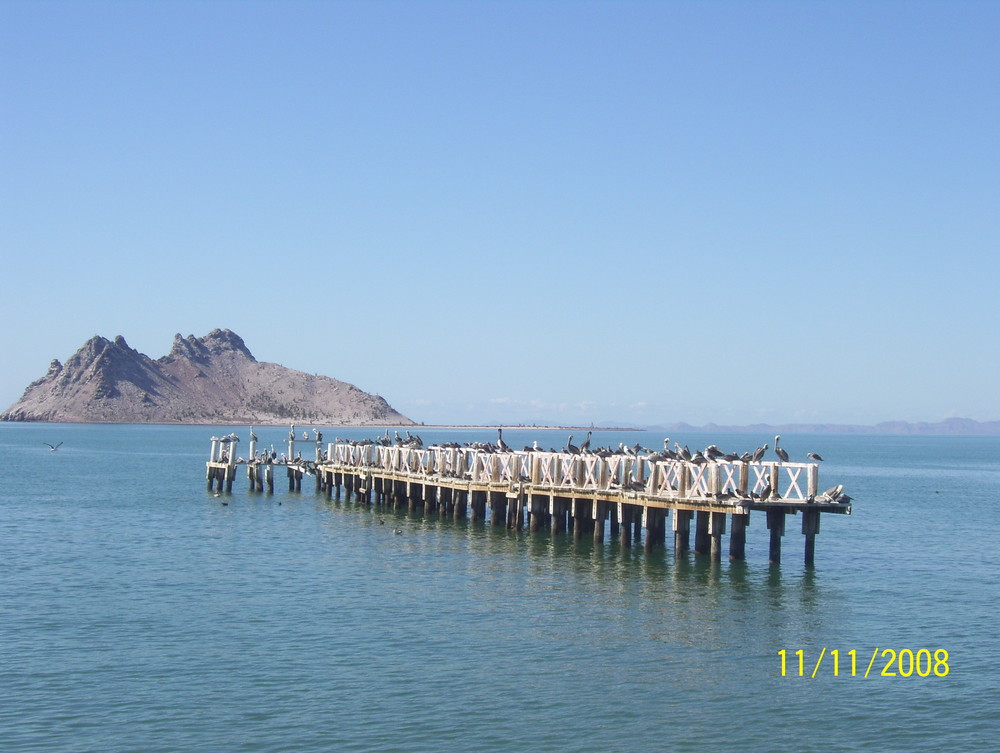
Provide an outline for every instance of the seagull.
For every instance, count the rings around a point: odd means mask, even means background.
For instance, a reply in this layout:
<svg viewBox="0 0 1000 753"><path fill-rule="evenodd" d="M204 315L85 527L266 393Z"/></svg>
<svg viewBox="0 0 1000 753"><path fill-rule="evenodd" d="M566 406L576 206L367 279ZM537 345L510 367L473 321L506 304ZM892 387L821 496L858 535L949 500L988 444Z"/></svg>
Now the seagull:
<svg viewBox="0 0 1000 753"><path fill-rule="evenodd" d="M45 442L42 443L45 444L50 448L50 451L55 451L64 443L60 441L57 445L53 445L49 443Z"/></svg>
<svg viewBox="0 0 1000 753"><path fill-rule="evenodd" d="M815 453L811 452L807 453L807 457L811 460L818 461L823 461L823 458L819 455Z"/></svg>

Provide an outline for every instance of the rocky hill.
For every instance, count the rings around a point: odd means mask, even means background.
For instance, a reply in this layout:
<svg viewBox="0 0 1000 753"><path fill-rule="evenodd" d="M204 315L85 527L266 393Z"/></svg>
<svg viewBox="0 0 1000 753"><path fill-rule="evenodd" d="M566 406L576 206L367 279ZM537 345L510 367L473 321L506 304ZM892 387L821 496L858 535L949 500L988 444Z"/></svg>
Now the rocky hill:
<svg viewBox="0 0 1000 753"><path fill-rule="evenodd" d="M21 399L0 416L2 421L36 421L114 423L236 423L275 424L292 422L334 425L411 425L415 423L394 410L383 398L363 392L354 386L329 377L311 375L275 364L257 361L239 336L227 329L215 329L203 338L175 336L170 354L156 361L130 347L120 334L112 341L95 335L63 364L53 359L47 374L29 385Z"/></svg>

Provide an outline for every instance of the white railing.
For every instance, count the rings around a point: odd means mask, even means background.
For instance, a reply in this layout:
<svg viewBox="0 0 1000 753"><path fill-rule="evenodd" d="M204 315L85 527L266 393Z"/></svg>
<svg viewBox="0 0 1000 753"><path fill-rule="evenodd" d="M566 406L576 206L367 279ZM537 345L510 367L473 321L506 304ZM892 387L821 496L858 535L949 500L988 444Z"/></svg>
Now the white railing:
<svg viewBox="0 0 1000 753"><path fill-rule="evenodd" d="M714 461L699 464L678 460L652 460L647 456L575 454L525 451L491 452L469 448L432 447L425 449L367 444L338 443L329 445L328 456L335 465L354 467L372 467L387 471L428 477L437 476L465 479L475 483L504 483L529 482L534 490L575 490L589 492L629 489L639 491L654 498L669 500L713 501L718 499L805 502L818 495L818 466L814 463L754 463Z"/></svg>

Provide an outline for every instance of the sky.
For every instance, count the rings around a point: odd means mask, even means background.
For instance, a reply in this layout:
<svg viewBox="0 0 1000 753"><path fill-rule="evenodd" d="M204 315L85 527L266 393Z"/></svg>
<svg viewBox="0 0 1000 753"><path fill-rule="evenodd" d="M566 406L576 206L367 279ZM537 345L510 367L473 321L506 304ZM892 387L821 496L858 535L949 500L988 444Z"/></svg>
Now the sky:
<svg viewBox="0 0 1000 753"><path fill-rule="evenodd" d="M152 359L168 354L173 338L229 327L259 359L352 382L418 422L610 424L936 421L953 416L1000 420L1000 336L995 312L1000 271L1000 2L490 2L60 2L0 0L0 313L3 319L0 407L9 406L54 358L65 361L92 336L122 337Z"/></svg>

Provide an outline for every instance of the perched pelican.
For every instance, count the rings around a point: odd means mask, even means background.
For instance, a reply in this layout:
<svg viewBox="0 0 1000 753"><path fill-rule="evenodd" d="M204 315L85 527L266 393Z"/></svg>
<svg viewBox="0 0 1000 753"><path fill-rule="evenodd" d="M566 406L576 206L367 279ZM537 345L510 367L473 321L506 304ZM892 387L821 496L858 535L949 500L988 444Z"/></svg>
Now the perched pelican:
<svg viewBox="0 0 1000 753"><path fill-rule="evenodd" d="M775 442L774 449L775 454L777 455L782 462L788 462L789 458L788 454L784 449L779 447L780 435L776 435L774 441Z"/></svg>
<svg viewBox="0 0 1000 753"><path fill-rule="evenodd" d="M499 451L504 452L509 452L510 448L502 438L502 428L498 428L498 447Z"/></svg>
<svg viewBox="0 0 1000 753"><path fill-rule="evenodd" d="M57 445L53 445L49 443L45 442L42 443L45 444L50 448L50 451L55 451L64 443L60 441Z"/></svg>
<svg viewBox="0 0 1000 753"><path fill-rule="evenodd" d="M767 482L761 490L760 495L760 500L765 501L770 497L772 492L772 488L770 482Z"/></svg>
<svg viewBox="0 0 1000 753"><path fill-rule="evenodd" d="M569 435L565 451L571 454L579 454L580 451L578 447L572 444L573 435Z"/></svg>
<svg viewBox="0 0 1000 753"><path fill-rule="evenodd" d="M590 447L591 441L592 431L588 431L587 438L580 446L579 450L582 452L588 452Z"/></svg>
<svg viewBox="0 0 1000 753"><path fill-rule="evenodd" d="M750 462L759 462L768 448L768 444L766 442L762 447L758 447L753 453L750 458Z"/></svg>
<svg viewBox="0 0 1000 753"><path fill-rule="evenodd" d="M823 458L819 455L816 453L810 452L806 454L808 459L812 460L817 461L823 461Z"/></svg>

